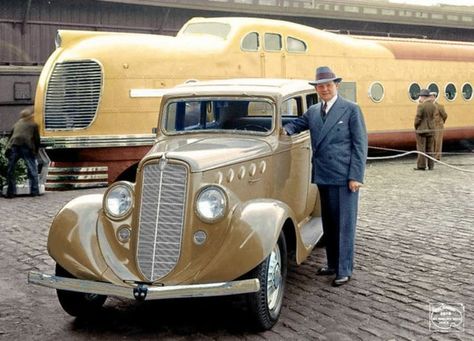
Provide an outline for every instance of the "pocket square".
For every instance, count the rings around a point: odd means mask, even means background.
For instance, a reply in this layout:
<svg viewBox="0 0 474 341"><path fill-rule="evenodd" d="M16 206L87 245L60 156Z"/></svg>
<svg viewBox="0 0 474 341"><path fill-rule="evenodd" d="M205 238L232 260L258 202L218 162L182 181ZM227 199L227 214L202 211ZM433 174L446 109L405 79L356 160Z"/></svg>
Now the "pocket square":
<svg viewBox="0 0 474 341"><path fill-rule="evenodd" d="M336 124L343 124L345 122L342 121L340 121Z"/></svg>

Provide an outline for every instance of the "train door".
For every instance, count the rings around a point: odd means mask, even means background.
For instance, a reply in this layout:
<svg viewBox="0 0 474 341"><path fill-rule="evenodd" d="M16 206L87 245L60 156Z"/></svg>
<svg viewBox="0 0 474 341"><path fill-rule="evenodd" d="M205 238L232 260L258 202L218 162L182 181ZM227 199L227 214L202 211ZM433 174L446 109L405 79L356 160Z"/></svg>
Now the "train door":
<svg viewBox="0 0 474 341"><path fill-rule="evenodd" d="M262 77L271 78L271 77L280 78L286 78L286 67L285 60L286 56L283 47L283 43L281 34L275 33L265 33L263 36L263 49L261 53L261 73Z"/></svg>

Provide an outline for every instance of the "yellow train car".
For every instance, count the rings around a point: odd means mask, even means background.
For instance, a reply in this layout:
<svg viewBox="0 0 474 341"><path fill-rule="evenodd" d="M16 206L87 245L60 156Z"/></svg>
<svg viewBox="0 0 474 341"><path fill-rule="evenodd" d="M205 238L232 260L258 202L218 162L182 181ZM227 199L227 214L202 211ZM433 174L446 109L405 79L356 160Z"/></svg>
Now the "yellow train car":
<svg viewBox="0 0 474 341"><path fill-rule="evenodd" d="M119 179L133 179L137 162L150 147L153 140L161 96L168 89L182 83L195 80L253 77L305 79L313 79L316 66L327 65L343 78L341 89L343 96L358 102L364 113L369 133L369 145L383 147L414 146L415 138L413 124L420 88L428 87L439 93L438 101L444 104L449 115L445 129L445 140L474 139L474 112L472 103L474 74L474 44L458 42L344 36L289 22L266 19L228 17L224 18L193 18L184 25L175 37L144 34L73 31L59 31L56 42L57 48L48 60L39 79L35 102L36 119L40 125L41 135L56 174L51 176L48 188L69 185L75 187L103 184Z"/></svg>

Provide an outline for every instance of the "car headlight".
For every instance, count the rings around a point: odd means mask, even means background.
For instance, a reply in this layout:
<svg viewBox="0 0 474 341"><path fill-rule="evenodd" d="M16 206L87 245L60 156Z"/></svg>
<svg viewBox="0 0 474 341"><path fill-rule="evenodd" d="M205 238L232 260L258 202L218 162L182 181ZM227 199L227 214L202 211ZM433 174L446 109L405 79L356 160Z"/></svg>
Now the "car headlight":
<svg viewBox="0 0 474 341"><path fill-rule="evenodd" d="M219 187L215 186L208 186L203 188L197 197L196 202L196 212L200 219L205 222L214 222L220 219L225 215L227 207L227 198L225 193L223 189Z"/></svg>
<svg viewBox="0 0 474 341"><path fill-rule="evenodd" d="M129 183L125 182L119 182L108 189L105 195L104 200L104 205L105 211L108 216L113 219L119 219L124 217L128 215L132 209L133 197L133 192L132 187Z"/></svg>

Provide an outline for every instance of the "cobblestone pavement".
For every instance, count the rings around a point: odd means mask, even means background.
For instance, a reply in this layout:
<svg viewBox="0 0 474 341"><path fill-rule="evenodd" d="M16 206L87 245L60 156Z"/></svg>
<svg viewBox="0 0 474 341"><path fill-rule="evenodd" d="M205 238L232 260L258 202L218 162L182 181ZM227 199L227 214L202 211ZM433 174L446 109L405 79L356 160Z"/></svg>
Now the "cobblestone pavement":
<svg viewBox="0 0 474 341"><path fill-rule="evenodd" d="M69 200L79 195L101 192L101 189L61 192L47 192L44 196L34 198L0 199L0 340L149 340L153 339L172 340L427 340L474 340L474 190L474 173L464 173L438 164L433 172L415 172L413 157L395 160L369 162L365 186L362 190L356 249L356 265L353 278L349 284L339 288L330 287L331 279L315 276L315 269L324 262L324 251L320 247L314 250L309 260L299 267L292 265L289 270L286 297L280 321L271 331L255 334L246 327L244 314L226 299L171 300L140 303L122 299L108 299L103 314L97 321L83 321L70 317L59 306L54 290L27 284L27 271L35 270L53 273L54 264L47 254L46 243L49 225L56 212ZM463 325L441 332L430 329L430 303L464 307ZM474 172L474 154L446 156L443 161Z"/></svg>

